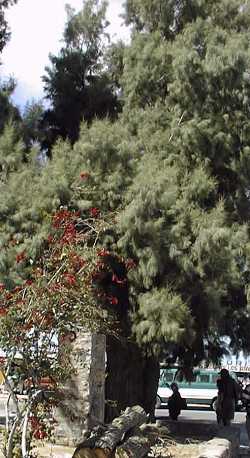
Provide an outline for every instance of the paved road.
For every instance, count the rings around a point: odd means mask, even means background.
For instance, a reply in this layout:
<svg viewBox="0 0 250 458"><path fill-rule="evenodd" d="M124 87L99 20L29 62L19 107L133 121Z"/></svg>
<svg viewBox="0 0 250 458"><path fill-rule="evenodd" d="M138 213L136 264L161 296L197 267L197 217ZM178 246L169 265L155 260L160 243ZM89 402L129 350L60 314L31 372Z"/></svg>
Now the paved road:
<svg viewBox="0 0 250 458"><path fill-rule="evenodd" d="M206 420L216 422L216 413L207 408L202 408L204 409L199 408L195 409L194 408L190 408L187 410L183 410L180 416L179 415L179 419L188 420L186 419L195 420ZM236 412L234 422L237 423L245 423L245 416L246 416L245 412ZM155 413L156 417L157 418L161 418L168 417L168 409L156 409Z"/></svg>

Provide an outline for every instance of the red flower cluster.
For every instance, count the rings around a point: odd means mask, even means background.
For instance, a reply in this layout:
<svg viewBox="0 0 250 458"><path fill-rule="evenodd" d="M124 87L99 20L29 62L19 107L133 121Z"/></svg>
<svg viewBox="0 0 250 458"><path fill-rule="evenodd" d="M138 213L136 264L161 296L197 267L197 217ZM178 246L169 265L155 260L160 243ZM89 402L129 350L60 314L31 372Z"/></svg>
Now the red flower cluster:
<svg viewBox="0 0 250 458"><path fill-rule="evenodd" d="M109 255L109 252L103 248L104 249L99 250L97 253L97 255L101 257Z"/></svg>
<svg viewBox="0 0 250 458"><path fill-rule="evenodd" d="M91 175L87 172L81 172L80 174L80 178L83 180L85 180L89 178L90 176Z"/></svg>
<svg viewBox="0 0 250 458"><path fill-rule="evenodd" d="M70 273L65 273L64 276L65 281L71 286L75 286L77 282L76 279L75 275L74 275Z"/></svg>
<svg viewBox="0 0 250 458"><path fill-rule="evenodd" d="M100 210L96 207L91 207L93 208L90 208L89 212L91 217L93 218L97 218L100 214Z"/></svg>
<svg viewBox="0 0 250 458"><path fill-rule="evenodd" d="M33 416L35 417L31 417L30 421L31 423L31 427L34 432L34 435L35 439L43 439L47 437L47 435L46 431L45 431L43 426L37 417Z"/></svg>
<svg viewBox="0 0 250 458"><path fill-rule="evenodd" d="M109 298L108 296L109 302L113 305L117 305L118 303L118 298L114 296L110 296Z"/></svg>
<svg viewBox="0 0 250 458"><path fill-rule="evenodd" d="M80 269L86 264L86 260L80 257L80 256L73 252L74 253L70 253L69 257L71 265L75 271L76 271Z"/></svg>
<svg viewBox="0 0 250 458"><path fill-rule="evenodd" d="M136 266L136 264L134 260L130 258L131 259L127 259L127 262L126 260L125 265L128 271L129 270L134 269Z"/></svg>
<svg viewBox="0 0 250 458"><path fill-rule="evenodd" d="M41 429L37 429L39 430L35 431L34 435L35 439L41 440L46 438L47 436L47 435L46 431L45 431Z"/></svg>
<svg viewBox="0 0 250 458"><path fill-rule="evenodd" d="M40 423L37 417L35 416L31 416L29 420L31 424L31 426L33 430L39 427L40 425Z"/></svg>
<svg viewBox="0 0 250 458"><path fill-rule="evenodd" d="M60 241L61 244L70 244L75 240L76 236L76 229L74 224L72 223L70 223L66 225L63 235Z"/></svg>
<svg viewBox="0 0 250 458"><path fill-rule="evenodd" d="M53 236L50 234L49 233L47 240L48 243L52 243L53 241Z"/></svg>
<svg viewBox="0 0 250 458"><path fill-rule="evenodd" d="M21 290L22 292L22 286L17 286L12 290L13 294L20 292Z"/></svg>
<svg viewBox="0 0 250 458"><path fill-rule="evenodd" d="M24 251L20 252L20 253L16 255L16 262L19 263L26 259L26 255Z"/></svg>
<svg viewBox="0 0 250 458"><path fill-rule="evenodd" d="M53 227L58 229L59 228L67 221L71 219L72 219L72 212L69 211L65 209L63 209L56 212L56 213L53 217L52 223Z"/></svg>
<svg viewBox="0 0 250 458"><path fill-rule="evenodd" d="M126 282L127 281L125 277L125 279L119 279L116 274L113 274L112 277L112 282L116 283L123 286Z"/></svg>

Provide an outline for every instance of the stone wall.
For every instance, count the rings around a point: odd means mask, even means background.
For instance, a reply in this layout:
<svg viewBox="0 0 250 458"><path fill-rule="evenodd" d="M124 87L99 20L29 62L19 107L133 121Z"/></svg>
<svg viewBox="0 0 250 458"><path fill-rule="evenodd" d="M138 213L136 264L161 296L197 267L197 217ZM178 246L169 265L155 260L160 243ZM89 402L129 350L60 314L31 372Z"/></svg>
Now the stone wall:
<svg viewBox="0 0 250 458"><path fill-rule="evenodd" d="M57 444L66 445L75 445L84 437L84 433L95 424L104 422L105 385L105 351L106 343L105 336L101 335L93 335L89 333L84 333L77 336L73 342L66 344L70 346L70 357L71 363L75 370L71 377L64 386L63 393L63 398L54 414L57 424L55 431L55 439Z"/></svg>

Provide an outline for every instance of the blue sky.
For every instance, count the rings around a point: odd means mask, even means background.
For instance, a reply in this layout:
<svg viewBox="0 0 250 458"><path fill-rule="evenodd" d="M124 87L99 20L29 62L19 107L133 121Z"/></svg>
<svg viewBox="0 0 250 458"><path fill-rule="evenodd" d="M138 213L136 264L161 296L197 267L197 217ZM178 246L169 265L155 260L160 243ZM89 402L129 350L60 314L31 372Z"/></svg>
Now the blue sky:
<svg viewBox="0 0 250 458"><path fill-rule="evenodd" d="M13 76L17 79L18 83L14 96L14 102L20 106L23 106L27 100L34 98L37 99L43 97L41 75L43 75L45 66L49 63L48 57L49 53L56 54L60 48L62 35L66 18L65 9L65 4L68 3L78 11L81 7L84 0L18 0L17 4L9 8L6 15L12 34L11 40L2 53L1 59L3 64L0 68L0 76L4 77L9 75ZM125 0L109 0L108 19L110 23L109 32L114 39L117 38L127 39L129 34L127 29L122 24L122 20L119 16L122 11L122 4Z"/></svg>

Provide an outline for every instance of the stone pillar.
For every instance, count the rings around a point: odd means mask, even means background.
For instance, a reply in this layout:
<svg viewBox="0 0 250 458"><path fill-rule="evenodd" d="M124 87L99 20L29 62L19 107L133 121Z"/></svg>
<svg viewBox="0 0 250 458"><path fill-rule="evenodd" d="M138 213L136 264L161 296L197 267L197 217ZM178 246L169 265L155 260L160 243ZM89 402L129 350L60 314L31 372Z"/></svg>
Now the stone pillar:
<svg viewBox="0 0 250 458"><path fill-rule="evenodd" d="M105 389L105 357L106 341L105 336L92 334L86 332L78 335L73 342L70 343L70 359L74 372L65 385L63 392L64 398L56 409L54 417L58 423L55 429L55 439L57 444L66 445L75 445L83 439L85 432L96 424L103 423L104 419Z"/></svg>
<svg viewBox="0 0 250 458"><path fill-rule="evenodd" d="M105 359L106 351L106 340L105 336L101 335L92 335L92 346L90 371L89 384L90 402L89 423L89 428L98 423L104 423L105 409L105 381L106 363Z"/></svg>

